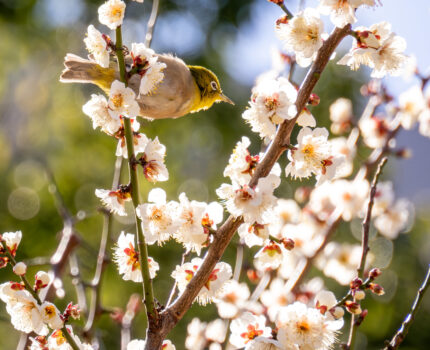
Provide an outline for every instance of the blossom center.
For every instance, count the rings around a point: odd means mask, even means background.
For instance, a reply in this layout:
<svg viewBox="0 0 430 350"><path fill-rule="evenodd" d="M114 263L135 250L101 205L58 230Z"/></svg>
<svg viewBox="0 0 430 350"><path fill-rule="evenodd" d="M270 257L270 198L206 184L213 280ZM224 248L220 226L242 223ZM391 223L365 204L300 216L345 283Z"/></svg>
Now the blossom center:
<svg viewBox="0 0 430 350"><path fill-rule="evenodd" d="M263 330L259 330L258 327L258 323L256 326L252 325L248 325L247 329L248 331L241 334L240 336L245 339L245 344L246 344L251 340L263 334Z"/></svg>

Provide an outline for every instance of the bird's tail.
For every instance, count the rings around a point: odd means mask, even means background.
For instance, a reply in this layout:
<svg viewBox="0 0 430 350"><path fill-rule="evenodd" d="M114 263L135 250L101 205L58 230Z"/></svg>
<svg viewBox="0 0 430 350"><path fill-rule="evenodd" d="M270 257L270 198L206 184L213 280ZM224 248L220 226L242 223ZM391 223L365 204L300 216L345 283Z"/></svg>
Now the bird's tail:
<svg viewBox="0 0 430 350"><path fill-rule="evenodd" d="M60 77L60 82L67 83L91 83L97 85L105 91L109 91L112 83L115 79L116 72L114 68L104 68L96 63L73 54L68 53L65 58L64 64L66 68L63 71Z"/></svg>

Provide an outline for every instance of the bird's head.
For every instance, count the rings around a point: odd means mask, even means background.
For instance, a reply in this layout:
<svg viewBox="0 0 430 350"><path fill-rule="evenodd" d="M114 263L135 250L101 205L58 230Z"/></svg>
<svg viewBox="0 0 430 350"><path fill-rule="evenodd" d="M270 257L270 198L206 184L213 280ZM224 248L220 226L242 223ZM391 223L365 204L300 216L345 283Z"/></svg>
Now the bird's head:
<svg viewBox="0 0 430 350"><path fill-rule="evenodd" d="M216 102L226 102L234 105L233 101L225 95L223 93L219 81L217 77L213 72L206 68L199 66L188 66L195 81L199 90L200 98L196 104L191 112L196 112L200 110L205 110L209 108Z"/></svg>

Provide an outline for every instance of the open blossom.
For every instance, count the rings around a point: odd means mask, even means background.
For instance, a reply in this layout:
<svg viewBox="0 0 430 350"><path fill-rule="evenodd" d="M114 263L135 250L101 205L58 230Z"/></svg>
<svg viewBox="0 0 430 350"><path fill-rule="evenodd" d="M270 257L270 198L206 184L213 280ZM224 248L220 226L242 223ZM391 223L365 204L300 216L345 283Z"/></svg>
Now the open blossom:
<svg viewBox="0 0 430 350"><path fill-rule="evenodd" d="M250 296L250 292L248 286L244 283L239 283L235 280L229 280L224 286L222 290L215 301L217 308L219 316L223 318L227 318L231 319L236 317L240 311L240 310L244 308Z"/></svg>
<svg viewBox="0 0 430 350"><path fill-rule="evenodd" d="M177 241L182 243L188 252L195 251L199 256L202 249L208 241L208 228L215 228L218 223L222 221L222 215L223 209L221 205L215 202L208 205L207 203L194 201L189 201L185 193L181 193L179 197L180 202L178 210L178 214L179 218L182 223L174 236Z"/></svg>
<svg viewBox="0 0 430 350"><path fill-rule="evenodd" d="M336 175L336 168L341 164L344 159L343 155L336 155L332 152L330 143L328 141L328 131L324 128L317 128L313 130L307 127L300 129L297 139L298 143L293 150L289 150L288 155L290 162L285 169L287 177L289 174L295 178L307 178L313 174L317 174L318 183L331 179Z"/></svg>
<svg viewBox="0 0 430 350"><path fill-rule="evenodd" d="M245 346L245 350L282 350L282 346L280 342L276 341L276 340L265 337L258 337L256 338Z"/></svg>
<svg viewBox="0 0 430 350"><path fill-rule="evenodd" d="M225 325L223 321L219 319L214 320L208 324L206 322L202 322L197 318L193 318L193 320L188 324L187 329L187 336L185 342L185 348L191 350L202 350L206 349L213 350L219 350L222 348L220 344L224 342L226 335L227 330Z"/></svg>
<svg viewBox="0 0 430 350"><path fill-rule="evenodd" d="M330 127L331 131L335 134L341 134L349 130L350 125L353 117L352 103L350 99L344 98L340 98L333 102L330 106L329 110L330 114L330 119L332 123Z"/></svg>
<svg viewBox="0 0 430 350"><path fill-rule="evenodd" d="M104 96L99 94L91 94L91 100L86 103L82 108L83 112L92 120L94 129L100 127L102 131L110 135L114 135L121 127L121 121L119 116L113 115L109 112L108 102Z"/></svg>
<svg viewBox="0 0 430 350"><path fill-rule="evenodd" d="M127 216L125 209L124 203L127 201L131 201L131 195L128 189L121 188L115 191L102 189L96 189L95 192L96 196L101 199L102 203L112 212L118 215L123 216Z"/></svg>
<svg viewBox="0 0 430 350"><path fill-rule="evenodd" d="M354 24L357 20L355 14L355 10L362 5L375 6L375 0L320 0L319 8L320 12L326 15L330 15L330 19L337 27L341 28L348 24Z"/></svg>
<svg viewBox="0 0 430 350"><path fill-rule="evenodd" d="M261 78L253 89L249 108L243 113L242 117L251 125L252 131L259 133L262 138L272 139L275 135L276 125L280 124L285 120L293 119L297 113L297 109L295 105L297 94L297 90L286 78L280 77L276 79L272 76Z"/></svg>
<svg viewBox="0 0 430 350"><path fill-rule="evenodd" d="M245 243L248 247L252 247L256 245L261 246L267 242L268 244L269 234L270 234L269 229L269 224L263 224L255 223L251 224L245 223L238 227L238 233L241 239L241 241Z"/></svg>
<svg viewBox="0 0 430 350"><path fill-rule="evenodd" d="M315 297L316 309L320 310L321 314L325 315L329 317L331 316L337 319L341 318L343 316L344 312L343 308L336 306L337 302L335 295L331 291L321 290Z"/></svg>
<svg viewBox="0 0 430 350"><path fill-rule="evenodd" d="M108 108L109 112L113 118L117 118L120 116L134 118L140 114L140 108L136 100L136 96L134 92L130 87L126 87L124 83L117 80L115 80L111 86L108 104Z"/></svg>
<svg viewBox="0 0 430 350"><path fill-rule="evenodd" d="M87 31L87 36L84 40L86 47L90 54L92 59L101 66L105 68L109 67L109 60L110 56L107 47L107 43L102 33L97 30L93 25L89 25Z"/></svg>
<svg viewBox="0 0 430 350"><path fill-rule="evenodd" d="M358 129L354 128L351 132L349 138L341 137L335 138L330 140L332 151L336 154L340 154L344 156L344 160L339 166L336 173L336 178L346 177L352 174L353 170L353 163L356 153L356 141L359 134Z"/></svg>
<svg viewBox="0 0 430 350"><path fill-rule="evenodd" d="M396 117L400 119L400 122L403 127L408 130L412 129L418 120L420 116L426 105L422 90L420 86L416 85L399 95L399 111Z"/></svg>
<svg viewBox="0 0 430 350"><path fill-rule="evenodd" d="M145 152L146 149L150 141L145 134L135 132L133 133L134 151L135 155ZM126 141L124 134L119 139L116 151L116 156L121 156L128 160L128 153ZM158 169L160 163L161 155L159 154L155 155L154 153L153 146L149 146L152 148L150 155L155 158L155 164L151 164L160 171L160 178L163 178L165 175L164 169ZM148 175L151 169L147 169ZM164 156L162 160L164 162ZM160 151L160 149L157 150ZM144 170L145 172L145 167Z"/></svg>
<svg viewBox="0 0 430 350"><path fill-rule="evenodd" d="M267 309L267 313L271 321L275 321L280 308L286 306L294 300L294 296L289 291L287 284L282 278L276 278L272 280L269 288L263 291L260 298L262 303Z"/></svg>
<svg viewBox="0 0 430 350"><path fill-rule="evenodd" d="M384 212L375 218L374 223L377 229L381 234L389 239L395 239L401 231L405 229L408 223L411 222L414 214L414 211L412 203L405 199L399 199L392 205L388 206Z"/></svg>
<svg viewBox="0 0 430 350"><path fill-rule="evenodd" d="M259 155L252 156L248 149L251 143L248 137L243 136L241 140L237 144L230 157L229 162L224 171L224 177L230 177L231 180L236 182L240 184L245 184L249 182L253 173L253 171L257 165L260 159Z"/></svg>
<svg viewBox="0 0 430 350"><path fill-rule="evenodd" d="M271 209L275 203L275 197L273 194L274 189L278 187L280 183L280 179L278 175L270 174L264 178L260 178L256 187L252 188L247 185L241 186L237 184L222 184L216 191L217 195L222 199L225 200L225 205L228 211L235 217L243 216L246 222L250 223L259 222L264 222L271 213Z"/></svg>
<svg viewBox="0 0 430 350"><path fill-rule="evenodd" d="M270 242L270 243L266 245L261 249L259 250L255 256L255 260L254 264L258 270L277 269L282 262L284 253L285 255L285 250L282 245L274 242Z"/></svg>
<svg viewBox="0 0 430 350"><path fill-rule="evenodd" d="M40 307L40 314L41 312L42 320L52 329L59 329L63 327L64 323L60 316L61 314L54 304L45 301Z"/></svg>
<svg viewBox="0 0 430 350"><path fill-rule="evenodd" d="M334 184L332 195L332 203L342 215L343 220L349 221L362 213L364 208L367 203L370 186L367 180L357 178L353 181L345 180L337 180Z"/></svg>
<svg viewBox="0 0 430 350"><path fill-rule="evenodd" d="M136 209L137 215L142 221L142 225L147 244L153 244L156 242L160 244L169 239L176 233L182 222L179 218L178 211L179 203L172 201L166 202L166 192L160 188L155 188L150 191L148 195L148 201L152 203L140 204Z"/></svg>
<svg viewBox="0 0 430 350"><path fill-rule="evenodd" d="M287 51L291 51L295 53L297 62L301 67L307 67L312 62L323 43L322 37L321 37L323 30L323 23L319 16L319 13L314 9L308 8L297 14L290 20L286 23L279 23L276 28L276 32L278 36L284 44Z"/></svg>
<svg viewBox="0 0 430 350"><path fill-rule="evenodd" d="M143 168L143 172L147 180L154 183L161 181L167 181L169 177L168 171L166 166L164 162L166 151L166 147L158 141L158 136L153 140L148 140L144 148L143 153L139 161Z"/></svg>
<svg viewBox="0 0 430 350"><path fill-rule="evenodd" d="M314 308L309 308L304 304L300 302L299 301L280 309L278 314L278 318L276 324L278 328L278 340L282 345L284 349L302 349L325 350L331 349L336 340L337 331L339 327L339 323L331 320L320 313L320 311Z"/></svg>
<svg viewBox="0 0 430 350"><path fill-rule="evenodd" d="M378 116L373 116L366 118L361 118L358 125L364 142L368 147L373 148L379 148L383 147L386 141L388 134L391 129L391 123L386 119L382 117Z"/></svg>
<svg viewBox="0 0 430 350"><path fill-rule="evenodd" d="M48 337L47 341L49 350L72 350L72 348L67 341L66 337L64 335L62 330L56 330ZM78 346L80 350L93 350L92 346L88 344L82 343L80 339L75 335L71 326L65 326L68 332L75 341ZM42 347L43 350L47 348Z"/></svg>
<svg viewBox="0 0 430 350"><path fill-rule="evenodd" d="M218 262L212 272L207 281L200 291L196 299L200 304L205 305L217 298L224 285L232 276L231 266L223 262ZM191 259L191 261L180 266L176 266L176 270L172 272L172 277L176 280L180 294L184 291L187 285L196 273L204 260L197 258Z"/></svg>
<svg viewBox="0 0 430 350"><path fill-rule="evenodd" d="M163 80L164 76L163 70L166 68L166 64L158 61L158 57L152 49L146 47L146 45L142 43L132 43L131 55L132 55L134 64L138 69L138 73L141 77L139 91L139 95L146 95L150 94L155 91L157 87L161 82Z"/></svg>
<svg viewBox="0 0 430 350"><path fill-rule="evenodd" d="M249 312L244 312L240 317L235 319L231 322L230 329L231 330L230 343L236 347L241 348L245 346L250 342L256 338L261 336L266 337L270 337L271 333L271 328L265 326L266 322L266 319L263 315L257 316Z"/></svg>
<svg viewBox="0 0 430 350"><path fill-rule="evenodd" d="M118 239L116 247L114 249L114 260L117 265L119 272L122 276L124 280L130 280L136 282L142 282L142 274L139 259L139 253L135 249L135 242L134 234L127 233L121 232L121 233ZM150 276L151 279L155 278L156 273L159 269L159 264L150 257L149 256L148 261Z"/></svg>
<svg viewBox="0 0 430 350"><path fill-rule="evenodd" d="M6 303L6 310L11 317L11 324L18 330L27 333L34 332L39 335L45 335L48 333L48 329L43 321L40 307L35 299L28 291L23 289L23 286L17 283L7 282L0 285L0 299Z"/></svg>
<svg viewBox="0 0 430 350"><path fill-rule="evenodd" d="M104 24L112 30L114 30L122 24L124 16L126 6L124 2L120 0L109 0L99 7L98 11L100 23Z"/></svg>
<svg viewBox="0 0 430 350"><path fill-rule="evenodd" d="M363 64L368 66L373 69L370 77L377 78L381 78L388 74L393 75L397 75L401 74L403 66L407 63L407 56L403 53L406 48L406 43L404 39L390 32L391 28L390 24L386 22L382 22L369 27L371 28L359 27L356 30L356 38L354 38L353 45L351 51L340 60L338 64L350 66L352 70L356 70Z"/></svg>
<svg viewBox="0 0 430 350"><path fill-rule="evenodd" d="M17 231L15 232L7 232L3 233L0 237L4 242L4 243L11 254L13 256L15 256L18 247L22 238L22 233L21 231Z"/></svg>

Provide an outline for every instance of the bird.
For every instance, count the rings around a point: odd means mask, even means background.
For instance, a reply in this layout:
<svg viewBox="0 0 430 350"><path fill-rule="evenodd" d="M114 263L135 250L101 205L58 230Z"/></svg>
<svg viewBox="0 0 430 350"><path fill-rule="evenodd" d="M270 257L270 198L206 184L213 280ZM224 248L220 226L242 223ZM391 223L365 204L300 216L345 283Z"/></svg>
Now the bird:
<svg viewBox="0 0 430 350"><path fill-rule="evenodd" d="M139 95L139 89L141 77L137 74L132 75L128 81L128 85L136 94L141 116L145 118L152 119L178 118L186 115L210 108L216 102L226 102L234 105L234 102L223 93L217 76L210 70L202 66L186 65L182 59L169 54L157 54L159 62L165 63L167 67L163 70L164 78L155 91L147 95ZM65 68L60 77L60 82L67 83L92 83L101 88L105 93L109 94L110 86L114 80L120 80L119 72L115 61L111 61L109 67L105 68L90 60L68 53L64 61ZM130 66L132 57L126 56L126 65Z"/></svg>

